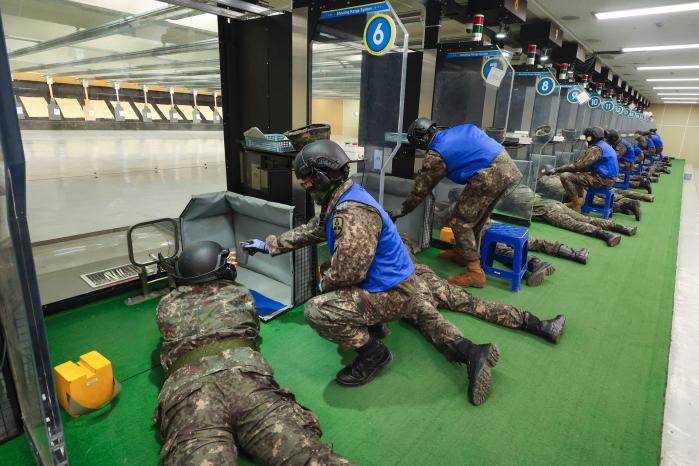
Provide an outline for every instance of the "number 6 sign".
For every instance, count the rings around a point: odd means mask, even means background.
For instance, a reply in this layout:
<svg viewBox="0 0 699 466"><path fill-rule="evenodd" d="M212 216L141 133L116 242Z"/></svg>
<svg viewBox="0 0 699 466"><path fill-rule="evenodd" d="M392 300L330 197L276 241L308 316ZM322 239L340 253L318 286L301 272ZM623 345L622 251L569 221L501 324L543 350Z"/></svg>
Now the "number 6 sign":
<svg viewBox="0 0 699 466"><path fill-rule="evenodd" d="M396 33L395 24L392 18L384 14L377 14L370 18L366 25L364 33L364 44L367 51L373 55L382 55L390 51L394 44Z"/></svg>

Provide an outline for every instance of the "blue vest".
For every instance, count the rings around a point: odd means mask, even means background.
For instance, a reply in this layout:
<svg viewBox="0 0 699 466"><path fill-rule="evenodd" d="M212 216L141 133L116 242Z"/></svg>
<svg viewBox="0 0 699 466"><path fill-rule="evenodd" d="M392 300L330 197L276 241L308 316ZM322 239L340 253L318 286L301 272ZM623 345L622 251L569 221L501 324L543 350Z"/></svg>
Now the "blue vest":
<svg viewBox="0 0 699 466"><path fill-rule="evenodd" d="M602 158L594 164L591 169L592 172L606 178L612 178L619 175L619 168L615 150L607 143L603 140L602 140L594 144L602 150Z"/></svg>
<svg viewBox="0 0 699 466"><path fill-rule="evenodd" d="M634 147L634 155L637 157L642 155L642 150L638 144Z"/></svg>
<svg viewBox="0 0 699 466"><path fill-rule="evenodd" d="M659 147L663 147L663 143L662 140L658 134L654 134L656 135L652 135L651 138L653 141L656 148Z"/></svg>
<svg viewBox="0 0 699 466"><path fill-rule="evenodd" d="M393 222L385 211L367 191L360 184L353 184L340 198L326 223L326 236L331 256L334 252L335 234L332 227L335 211L340 204L347 201L358 202L375 208L381 216L383 224L374 256L365 278L358 286L369 292L381 292L386 291L398 285L407 279L414 271L413 263L405 247Z"/></svg>
<svg viewBox="0 0 699 466"><path fill-rule="evenodd" d="M652 138L650 136L646 138L647 142L647 149L650 149L655 148L655 144Z"/></svg>
<svg viewBox="0 0 699 466"><path fill-rule="evenodd" d="M621 143L625 145L626 149L626 152L622 155L621 160L631 163L635 162L636 157L634 148L633 147L626 139L621 139Z"/></svg>
<svg viewBox="0 0 699 466"><path fill-rule="evenodd" d="M441 131L436 134L430 144L429 149L438 152L445 161L448 172L447 177L456 183L463 184L475 174L490 165L495 158L505 150L503 146L488 136L476 126L469 124L464 124Z"/></svg>

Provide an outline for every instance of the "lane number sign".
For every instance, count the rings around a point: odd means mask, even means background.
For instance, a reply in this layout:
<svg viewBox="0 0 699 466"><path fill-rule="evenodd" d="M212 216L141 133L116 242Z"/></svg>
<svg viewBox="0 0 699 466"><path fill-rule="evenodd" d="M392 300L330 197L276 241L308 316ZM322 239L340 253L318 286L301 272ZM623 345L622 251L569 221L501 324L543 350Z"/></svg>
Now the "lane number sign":
<svg viewBox="0 0 699 466"><path fill-rule="evenodd" d="M376 14L370 18L367 22L364 33L364 45L366 50L373 55L382 55L391 50L395 42L396 36L396 27L394 21L390 16L383 14Z"/></svg>

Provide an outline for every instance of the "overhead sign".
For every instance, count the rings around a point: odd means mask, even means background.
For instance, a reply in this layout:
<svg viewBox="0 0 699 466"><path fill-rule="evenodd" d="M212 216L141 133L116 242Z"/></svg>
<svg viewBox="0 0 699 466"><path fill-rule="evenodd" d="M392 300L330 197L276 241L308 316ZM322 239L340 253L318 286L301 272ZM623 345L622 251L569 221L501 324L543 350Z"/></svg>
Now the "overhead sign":
<svg viewBox="0 0 699 466"><path fill-rule="evenodd" d="M623 114L624 116L629 117L631 112L631 111L628 107L624 107Z"/></svg>
<svg viewBox="0 0 699 466"><path fill-rule="evenodd" d="M550 76L544 76L546 77L541 77L537 79L536 86L536 92L540 95L547 96L553 93L555 89L556 85L556 81Z"/></svg>
<svg viewBox="0 0 699 466"><path fill-rule="evenodd" d="M390 9L386 2L378 2L369 4L332 10L321 12L319 20L323 20L357 15L373 13L382 11L386 11Z"/></svg>
<svg viewBox="0 0 699 466"><path fill-rule="evenodd" d="M394 44L396 36L396 29L395 24L392 18L384 14L376 14L370 18L367 22L364 33L364 44L367 51L373 55L382 55L390 51Z"/></svg>
<svg viewBox="0 0 699 466"><path fill-rule="evenodd" d="M614 108L614 113L617 114L623 114L624 109L622 105L616 105Z"/></svg>
<svg viewBox="0 0 699 466"><path fill-rule="evenodd" d="M591 108L595 109L600 107L601 103L601 99L602 98L597 95L593 95L595 96L591 96L588 102L588 106Z"/></svg>
<svg viewBox="0 0 699 466"><path fill-rule="evenodd" d="M458 52L452 52L447 54L447 58L463 58L482 57L486 57L499 56L502 54L497 50L486 50L484 51Z"/></svg>
<svg viewBox="0 0 699 466"><path fill-rule="evenodd" d="M606 112L611 112L614 108L614 102L611 100L605 100L602 104L602 109Z"/></svg>
<svg viewBox="0 0 699 466"><path fill-rule="evenodd" d="M577 104L579 103L577 99L581 91L579 88L572 87L568 92L567 91L566 98L567 102L571 104Z"/></svg>

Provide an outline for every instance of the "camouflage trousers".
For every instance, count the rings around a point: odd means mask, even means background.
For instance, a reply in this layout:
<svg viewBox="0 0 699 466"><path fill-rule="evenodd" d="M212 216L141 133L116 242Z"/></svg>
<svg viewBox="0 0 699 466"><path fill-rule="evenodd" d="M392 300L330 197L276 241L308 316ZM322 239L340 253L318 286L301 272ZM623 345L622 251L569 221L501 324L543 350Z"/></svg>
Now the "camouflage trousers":
<svg viewBox="0 0 699 466"><path fill-rule="evenodd" d="M332 445L322 443L320 439L322 434L318 420L313 413L296 402L293 393L276 385L271 368L260 353L249 348L228 349L215 356L207 357L179 369L167 378L160 393L155 419L159 424L164 443L161 450L161 460L164 465L185 465L208 466L237 464L238 448L250 454L258 465L350 465L351 463L333 452Z"/></svg>
<svg viewBox="0 0 699 466"><path fill-rule="evenodd" d="M538 221L546 223L556 227L587 235L594 235L602 230L607 230L611 228L616 224L613 221L594 217L586 216L571 209L563 204L558 204L556 209L550 209L543 213L533 215L532 219Z"/></svg>
<svg viewBox="0 0 699 466"><path fill-rule="evenodd" d="M503 195L521 179L522 174L506 152L503 152L487 167L473 175L467 182L454 209L450 223L454 236L457 249L467 261L471 261L480 259L479 242L483 228L496 204Z"/></svg>
<svg viewBox="0 0 699 466"><path fill-rule="evenodd" d="M559 174L561 182L568 198L577 197L582 197L584 194L584 188L590 187L597 189L611 188L613 185L613 179L603 177L597 174L589 172L564 172Z"/></svg>
<svg viewBox="0 0 699 466"><path fill-rule="evenodd" d="M626 190L615 189L615 203L618 198L626 198L634 200L638 200L648 202L653 202L655 196L648 194L644 193L640 193Z"/></svg>
<svg viewBox="0 0 699 466"><path fill-rule="evenodd" d="M430 300L432 305L439 308L474 316L480 319L506 327L513 328L521 328L524 322L524 315L522 311L512 306L483 300L471 295L462 288L452 284L440 277L426 265L415 264L415 273L419 280L421 292Z"/></svg>
<svg viewBox="0 0 699 466"><path fill-rule="evenodd" d="M366 344L369 340L368 326L399 319L403 319L412 324L438 348L443 351L447 348L448 344L463 338L463 334L437 311L429 299L425 299L424 294L428 292L414 274L401 284L387 291L372 293L355 286L336 290L311 298L305 305L305 317L310 326L323 338L342 346L356 349Z"/></svg>
<svg viewBox="0 0 699 466"><path fill-rule="evenodd" d="M636 168L634 164L626 161L619 161L619 167L620 173L623 173L624 171L633 170ZM629 188L638 189L640 186L640 182L643 178L642 176L632 175L630 178ZM624 181L624 176L621 176L619 179L620 183Z"/></svg>

